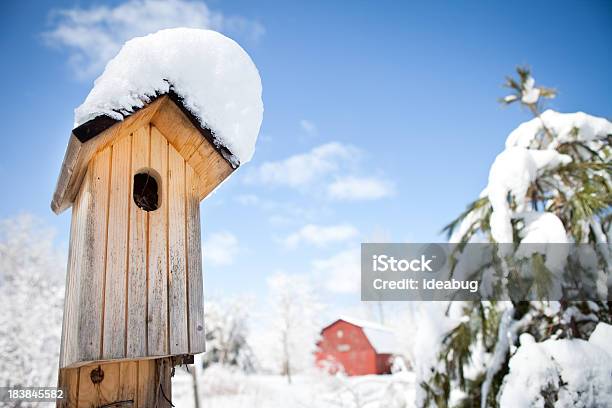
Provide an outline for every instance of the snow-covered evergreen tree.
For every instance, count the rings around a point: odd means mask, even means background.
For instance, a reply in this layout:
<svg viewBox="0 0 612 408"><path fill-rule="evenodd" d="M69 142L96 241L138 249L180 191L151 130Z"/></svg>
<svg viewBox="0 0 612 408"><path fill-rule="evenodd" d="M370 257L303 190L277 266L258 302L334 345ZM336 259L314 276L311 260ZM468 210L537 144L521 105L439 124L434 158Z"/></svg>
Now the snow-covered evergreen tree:
<svg viewBox="0 0 612 408"><path fill-rule="evenodd" d="M499 301L454 303L445 316L437 317L443 330L434 331L431 347L434 357L419 364L420 388L417 393L419 406L496 407L522 407L609 406L612 402L610 375L612 371L612 345L591 338L594 330L610 332L611 305L608 301L612 212L612 165L611 161L612 122L583 113L561 113L543 109L544 99L555 97L555 90L536 86L529 69L518 68L518 79L508 78L506 84L513 92L501 100L505 104L519 103L534 115L533 119L520 125L507 138L504 151L498 155L490 169L488 185L467 210L445 228L451 242L458 243L458 252L469 242L488 242L502 244L493 256L494 262L481 269L482 277L496 275L506 278L516 265L515 261L526 248L533 284L530 290L548 290L565 265L552 265L561 257L546 256L546 244L591 244L593 251L581 259L568 258L575 268L594 275L599 301L555 302ZM524 367L538 355L539 372ZM560 286L561 294L570 289ZM501 287L504 279L496 279Z"/></svg>
<svg viewBox="0 0 612 408"><path fill-rule="evenodd" d="M53 234L39 221L28 215L22 215L12 219L0 220L0 386L56 386L59 356L64 287L65 259L53 244Z"/></svg>

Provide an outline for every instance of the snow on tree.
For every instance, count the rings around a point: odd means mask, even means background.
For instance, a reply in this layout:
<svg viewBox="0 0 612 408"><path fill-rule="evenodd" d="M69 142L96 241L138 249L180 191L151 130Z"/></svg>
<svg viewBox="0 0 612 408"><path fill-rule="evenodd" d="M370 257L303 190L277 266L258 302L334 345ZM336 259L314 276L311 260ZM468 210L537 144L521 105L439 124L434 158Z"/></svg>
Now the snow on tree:
<svg viewBox="0 0 612 408"><path fill-rule="evenodd" d="M612 390L610 375L612 371L609 356L598 346L586 341L592 333L606 337L593 330L612 320L608 299L610 260L610 237L612 218L612 169L611 156L612 122L583 113L561 113L550 110L542 111L543 99L555 97L555 90L537 86L529 70L518 68L518 80L509 77L506 84L514 92L501 100L504 104L519 103L533 114L533 119L518 126L507 138L504 151L498 155L490 169L488 185L474 202L454 221L445 227L450 242L457 243L458 257L467 242L488 242L502 244L493 247L492 262L479 270L483 279L499 275L503 279L489 279L498 289L506 290L504 278L522 262L527 261L531 268L532 290L556 290L567 294L572 288L554 285L558 274L564 273L566 261L577 270L596 275L598 301L551 302L503 301L462 302L460 315L447 312L437 319L450 326L444 333L436 331L428 337L434 353L416 354L420 388L417 393L417 406L497 407L572 406L568 401L592 401L581 406L607 406ZM551 249L568 248L567 243L589 244L590 252L551 257ZM528 391L519 396L527 372L531 372ZM525 368L521 362L540 362L536 371ZM597 368L577 363L580 358L598 363ZM592 379L586 385L584 378Z"/></svg>
<svg viewBox="0 0 612 408"><path fill-rule="evenodd" d="M206 302L205 309L206 352L203 357L203 362L206 367L216 364L235 366L246 372L252 372L254 368L254 357L250 346L247 342L249 331L248 323L250 318L251 303L248 299L228 298L221 300L211 300Z"/></svg>
<svg viewBox="0 0 612 408"><path fill-rule="evenodd" d="M314 355L321 330L320 314L323 308L308 277L303 275L293 275L282 273L277 273L268 278L268 284L270 303L269 308L266 312L267 322L254 339L254 343L259 362L263 368L286 376L290 384L292 380L292 375L314 367Z"/></svg>
<svg viewBox="0 0 612 408"><path fill-rule="evenodd" d="M598 342L598 332L610 331L612 326L600 322L588 342L580 339L547 340L537 344L531 334L525 333L520 336L520 346L509 362L509 372L505 379L499 400L500 407L554 406L563 407L612 407L612 380L610 379L612 364L612 338L608 335L607 342Z"/></svg>
<svg viewBox="0 0 612 408"><path fill-rule="evenodd" d="M61 332L64 283L65 259L63 255L54 245L52 232L40 221L29 215L21 215L14 218L0 221L0 311L0 386L56 386Z"/></svg>

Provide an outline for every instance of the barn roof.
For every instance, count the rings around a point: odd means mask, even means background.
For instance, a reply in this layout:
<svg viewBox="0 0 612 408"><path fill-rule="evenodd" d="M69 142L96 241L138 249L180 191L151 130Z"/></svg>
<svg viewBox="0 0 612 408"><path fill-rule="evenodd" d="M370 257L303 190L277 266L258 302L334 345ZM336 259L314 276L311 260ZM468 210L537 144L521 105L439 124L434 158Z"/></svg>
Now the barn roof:
<svg viewBox="0 0 612 408"><path fill-rule="evenodd" d="M397 338L394 331L389 327L373 322L361 319L345 316L340 316L340 318L324 328L324 330L339 321L344 321L355 326L362 328L365 335L372 346L378 354L397 354L400 352Z"/></svg>

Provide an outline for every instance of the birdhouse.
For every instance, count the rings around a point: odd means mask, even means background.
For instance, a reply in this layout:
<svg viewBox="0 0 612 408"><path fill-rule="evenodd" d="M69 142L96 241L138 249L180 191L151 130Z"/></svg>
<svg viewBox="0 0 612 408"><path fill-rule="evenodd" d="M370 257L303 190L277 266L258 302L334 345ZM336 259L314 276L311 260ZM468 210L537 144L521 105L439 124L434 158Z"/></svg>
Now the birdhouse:
<svg viewBox="0 0 612 408"><path fill-rule="evenodd" d="M176 95L163 95L119 123L102 116L73 129L51 206L56 213L72 206L69 260L59 369L83 366L93 362L117 360L136 360L195 354L204 351L203 285L202 278L199 202L235 170L227 159L230 152L216 144L210 131L200 127Z"/></svg>
<svg viewBox="0 0 612 408"><path fill-rule="evenodd" d="M99 406L116 401L127 401L134 406L170 406L166 396L170 394L170 368L178 361L190 361L189 357L204 351L204 321L199 202L233 172L234 168L227 159L232 153L216 143L210 131L201 127L176 94L170 93L159 97L120 122L101 115L72 131L51 205L56 214L72 206L72 217L60 361L60 385L66 389L68 396L59 406Z"/></svg>
<svg viewBox="0 0 612 408"><path fill-rule="evenodd" d="M75 110L75 127L71 134L51 206L56 214L72 206L70 243L60 360L59 385L66 390L67 398L57 404L67 407L131 406L135 407L170 406L170 367L193 359L193 355L205 351L200 213L199 203L240 165L251 158L262 118L261 83L258 71L249 56L238 44L217 32L177 27L128 41L97 80L84 103Z"/></svg>

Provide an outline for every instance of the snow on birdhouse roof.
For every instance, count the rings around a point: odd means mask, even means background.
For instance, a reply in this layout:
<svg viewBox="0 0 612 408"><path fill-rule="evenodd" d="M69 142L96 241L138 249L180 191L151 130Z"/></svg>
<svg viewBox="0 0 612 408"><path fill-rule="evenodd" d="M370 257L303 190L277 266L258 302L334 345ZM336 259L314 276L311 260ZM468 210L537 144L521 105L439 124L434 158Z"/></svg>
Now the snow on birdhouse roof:
<svg viewBox="0 0 612 408"><path fill-rule="evenodd" d="M378 354L395 354L399 353L399 345L394 331L388 327L377 323L361 319L347 316L339 316L341 317L333 322L344 321L348 323L362 328L365 335L372 346ZM330 323L326 328L332 325Z"/></svg>
<svg viewBox="0 0 612 408"><path fill-rule="evenodd" d="M97 78L92 89L83 104L75 110L75 128L101 116L105 116L115 120L122 120L147 104L160 95L174 93L179 97L181 103L198 121L202 127L210 130L214 138L214 143L229 150L230 154L227 158L234 167L249 161L252 157L263 115L262 88L258 70L249 56L236 42L214 31L189 28L165 29L143 37L138 37L126 42L117 55L107 65L101 76Z"/></svg>

